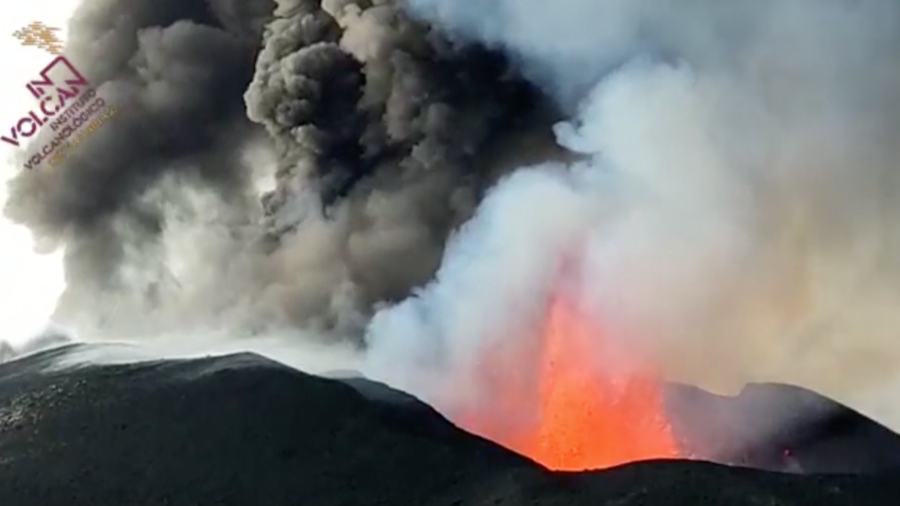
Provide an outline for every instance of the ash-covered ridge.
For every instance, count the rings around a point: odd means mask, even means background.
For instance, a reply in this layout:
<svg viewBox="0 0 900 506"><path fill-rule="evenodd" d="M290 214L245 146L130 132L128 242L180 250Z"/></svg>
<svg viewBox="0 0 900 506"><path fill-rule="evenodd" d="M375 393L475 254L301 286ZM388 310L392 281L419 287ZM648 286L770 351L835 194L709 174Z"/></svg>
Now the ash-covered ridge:
<svg viewBox="0 0 900 506"><path fill-rule="evenodd" d="M466 506L486 504L517 505L586 504L725 506L762 502L776 506L807 504L821 506L892 505L900 496L894 470L866 476L809 476L762 472L698 462L661 462L634 464L600 472L554 473L484 440L459 430L425 405L412 406L408 397L364 380L335 380L311 376L253 354L111 366L58 367L59 362L83 344L38 353L0 366L0 502L25 506L53 504L86 505L231 505L254 504L329 506L417 504Z"/></svg>

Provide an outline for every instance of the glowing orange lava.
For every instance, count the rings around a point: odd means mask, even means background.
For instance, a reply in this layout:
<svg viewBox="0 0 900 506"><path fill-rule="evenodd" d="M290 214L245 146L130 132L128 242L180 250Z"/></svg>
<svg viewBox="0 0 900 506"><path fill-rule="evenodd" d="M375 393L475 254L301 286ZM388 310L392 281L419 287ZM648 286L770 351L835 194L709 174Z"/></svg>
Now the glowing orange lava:
<svg viewBox="0 0 900 506"><path fill-rule="evenodd" d="M510 368L510 360L498 360L496 354L489 354L490 386L496 398L491 417L536 413L533 422L514 426L502 421L468 417L463 424L552 469L561 470L600 469L639 460L678 457L679 450L664 411L660 380L650 371L642 371L632 365L615 369L619 372L599 371L591 361L599 357L612 361L615 353L620 354L588 318L579 315L573 305L560 296L551 301L538 352L540 373L533 385L524 383L522 373Z"/></svg>

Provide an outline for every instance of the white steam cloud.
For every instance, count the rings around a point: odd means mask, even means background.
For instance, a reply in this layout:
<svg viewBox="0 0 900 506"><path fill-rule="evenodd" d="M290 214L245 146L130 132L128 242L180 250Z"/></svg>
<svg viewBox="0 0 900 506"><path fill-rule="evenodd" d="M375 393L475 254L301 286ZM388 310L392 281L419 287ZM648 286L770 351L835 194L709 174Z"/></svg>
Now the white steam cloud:
<svg viewBox="0 0 900 506"><path fill-rule="evenodd" d="M410 9L462 38L482 40L516 55L527 74L553 94L574 117L556 127L559 144L584 156L574 164L549 163L520 170L499 184L449 246L436 280L409 299L376 315L369 329L369 373L432 400L444 394L447 377L467 370L493 340L527 343L557 275L559 260L572 253L579 259L579 300L600 323L655 354L669 378L730 391L747 381L770 380L800 384L836 398L900 429L900 406L883 401L900 381L900 145L900 4L885 0L734 0L556 0L409 0ZM477 389L453 384L463 397Z"/></svg>

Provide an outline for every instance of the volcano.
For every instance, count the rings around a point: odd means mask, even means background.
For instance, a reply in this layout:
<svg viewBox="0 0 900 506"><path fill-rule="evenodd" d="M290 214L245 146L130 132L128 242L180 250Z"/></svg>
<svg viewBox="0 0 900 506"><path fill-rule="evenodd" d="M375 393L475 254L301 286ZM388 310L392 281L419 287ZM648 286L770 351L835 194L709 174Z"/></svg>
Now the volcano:
<svg viewBox="0 0 900 506"><path fill-rule="evenodd" d="M847 471L879 471L864 475L796 475L678 460L637 463L593 472L556 472L489 441L459 429L428 406L408 395L360 377L323 378L308 375L257 355L245 354L200 359L58 369L54 365L85 347L70 346L29 356L0 365L0 504L25 505L266 505L359 506L410 504L459 506L491 504L499 505L606 504L657 506L732 506L754 502L780 506L803 504L822 506L890 506L900 501L899 471L872 460L874 455L900 454L900 438L862 416L810 392L778 385L757 385L736 398L725 399L683 386L671 385L692 408L738 412L737 405L759 405L760 399L807 399L841 409L791 433L805 436L800 454L807 468L838 466L838 461L859 463L861 467ZM671 417L673 431L692 420Z"/></svg>

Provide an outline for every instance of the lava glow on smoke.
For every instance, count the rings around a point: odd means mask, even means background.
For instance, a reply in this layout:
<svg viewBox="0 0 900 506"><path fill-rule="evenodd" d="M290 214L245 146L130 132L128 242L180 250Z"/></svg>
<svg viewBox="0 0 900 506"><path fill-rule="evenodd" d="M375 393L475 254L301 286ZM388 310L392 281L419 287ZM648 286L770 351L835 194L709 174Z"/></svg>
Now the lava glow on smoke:
<svg viewBox="0 0 900 506"><path fill-rule="evenodd" d="M555 296L549 304L545 322L536 347L528 354L538 358L538 377L534 378L533 370L522 372L522 356L514 358L495 349L481 365L479 373L483 376L479 382L491 391L491 407L459 418L462 425L538 462L551 469L571 471L606 468L634 461L678 457L680 452L664 410L661 380L652 372L633 365L633 359L625 367L615 367L616 371L598 370L593 361L599 356L610 362L616 356L624 358L621 352L588 317L578 313L576 305L563 296Z"/></svg>

